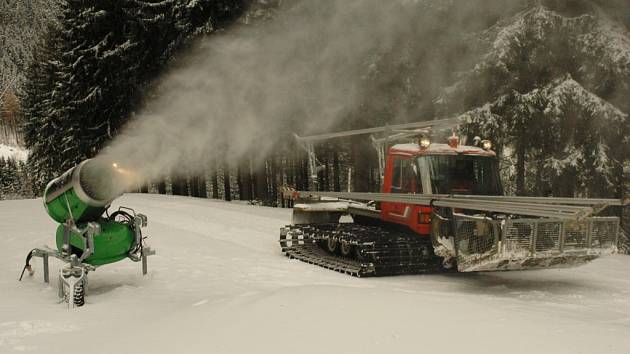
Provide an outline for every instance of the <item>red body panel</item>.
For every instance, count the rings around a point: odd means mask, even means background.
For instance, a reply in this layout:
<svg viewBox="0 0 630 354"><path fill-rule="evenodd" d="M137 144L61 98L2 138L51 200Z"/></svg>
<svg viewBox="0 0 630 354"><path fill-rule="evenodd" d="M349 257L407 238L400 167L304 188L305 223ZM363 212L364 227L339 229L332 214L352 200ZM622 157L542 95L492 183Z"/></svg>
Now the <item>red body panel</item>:
<svg viewBox="0 0 630 354"><path fill-rule="evenodd" d="M414 176L404 176L400 172L397 176L394 168L402 166L406 163L411 163L417 156L428 155L462 155L495 156L494 152L481 149L476 147L466 146L457 146L453 147L446 144L434 144L428 148L422 149L416 144L403 144L393 146L388 151L384 174L384 179L382 187L382 193L409 193L414 194L423 192L417 190L418 184L413 181ZM427 205L417 205L393 202L381 202L381 220L406 226L415 232L421 235L426 236L430 235L430 217L433 208ZM393 181L396 177L399 181Z"/></svg>
<svg viewBox="0 0 630 354"><path fill-rule="evenodd" d="M401 203L387 202L381 202L381 220L407 226L415 232L421 235L430 235L430 223L420 223L420 213L426 213L431 214L432 208L428 206L424 206ZM391 148L386 162L382 192L385 193L392 193L392 187L394 164L394 160L411 160L414 155L406 154L391 154ZM412 193L416 193L419 191L413 191L415 184L413 184Z"/></svg>

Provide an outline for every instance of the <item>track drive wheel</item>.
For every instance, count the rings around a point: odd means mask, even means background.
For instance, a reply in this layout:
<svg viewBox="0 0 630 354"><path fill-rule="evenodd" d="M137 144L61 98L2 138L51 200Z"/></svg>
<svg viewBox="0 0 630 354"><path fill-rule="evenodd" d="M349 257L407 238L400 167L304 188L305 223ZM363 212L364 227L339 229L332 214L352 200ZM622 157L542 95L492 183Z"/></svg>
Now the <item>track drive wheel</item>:
<svg viewBox="0 0 630 354"><path fill-rule="evenodd" d="M332 238L328 238L325 244L326 248L330 253L335 254L338 252L339 248L339 243L336 239Z"/></svg>
<svg viewBox="0 0 630 354"><path fill-rule="evenodd" d="M354 249L353 245L348 242L341 242L340 248L340 252L342 256L352 258L354 255Z"/></svg>

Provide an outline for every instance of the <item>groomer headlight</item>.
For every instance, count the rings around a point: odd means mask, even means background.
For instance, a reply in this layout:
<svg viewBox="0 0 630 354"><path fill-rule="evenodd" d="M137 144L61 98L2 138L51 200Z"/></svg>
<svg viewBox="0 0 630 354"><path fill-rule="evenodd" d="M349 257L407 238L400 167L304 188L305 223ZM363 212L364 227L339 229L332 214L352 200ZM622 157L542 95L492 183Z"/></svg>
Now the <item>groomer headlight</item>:
<svg viewBox="0 0 630 354"><path fill-rule="evenodd" d="M431 143L430 139L425 137L421 138L420 137L419 144L422 149L425 149L429 147Z"/></svg>
<svg viewBox="0 0 630 354"><path fill-rule="evenodd" d="M489 140L483 140L481 143L483 149L486 150L491 150L492 148L492 142Z"/></svg>

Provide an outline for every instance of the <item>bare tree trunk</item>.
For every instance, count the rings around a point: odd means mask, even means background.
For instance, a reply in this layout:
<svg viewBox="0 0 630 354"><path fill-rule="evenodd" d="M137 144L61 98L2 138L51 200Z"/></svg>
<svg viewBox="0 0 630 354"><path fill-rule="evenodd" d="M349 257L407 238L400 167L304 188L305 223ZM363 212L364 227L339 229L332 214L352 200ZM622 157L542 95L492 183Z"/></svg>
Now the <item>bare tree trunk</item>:
<svg viewBox="0 0 630 354"><path fill-rule="evenodd" d="M281 152L278 158L279 160L278 181L278 185L281 189L284 186L290 184L289 180L288 173L287 174L289 163L289 159L285 152L283 152L285 151Z"/></svg>
<svg viewBox="0 0 630 354"><path fill-rule="evenodd" d="M374 171L370 163L369 165L368 163L368 174L369 180L368 184L369 192L373 192L375 184L375 180Z"/></svg>
<svg viewBox="0 0 630 354"><path fill-rule="evenodd" d="M239 200L246 200L244 197L244 180L241 164L237 165L236 175L237 179L238 195Z"/></svg>
<svg viewBox="0 0 630 354"><path fill-rule="evenodd" d="M526 192L525 191L525 149L524 142L519 141L517 147L517 163L516 167L517 171L516 182L516 194L519 196L524 196Z"/></svg>
<svg viewBox="0 0 630 354"><path fill-rule="evenodd" d="M247 199L245 200L250 200L254 199L253 196L253 180L251 166L251 160L247 158L245 168L244 182L244 186L246 194L245 198Z"/></svg>
<svg viewBox="0 0 630 354"><path fill-rule="evenodd" d="M204 172L202 175L199 186L199 194L201 198L208 198L207 183L207 175L205 169Z"/></svg>
<svg viewBox="0 0 630 354"><path fill-rule="evenodd" d="M218 165L215 158L213 162L212 177L212 198L215 199L219 199L218 177Z"/></svg>
<svg viewBox="0 0 630 354"><path fill-rule="evenodd" d="M624 161L622 165L621 187L621 198L625 201L630 200L630 161ZM621 224L625 231L630 233L630 206L625 205L621 207L620 215L621 213ZM630 247L630 245L627 246Z"/></svg>
<svg viewBox="0 0 630 354"><path fill-rule="evenodd" d="M324 191L329 191L330 189L330 185L329 180L330 176L329 165L329 157L330 149L328 144L325 144L323 154L322 162L324 166L323 175L323 184L321 190Z"/></svg>
<svg viewBox="0 0 630 354"><path fill-rule="evenodd" d="M369 183L369 161L370 157L369 152L369 145L364 137L359 136L352 138L352 145L353 185L353 192L367 192L370 190Z"/></svg>
<svg viewBox="0 0 630 354"><path fill-rule="evenodd" d="M325 186L324 179L324 168L320 169L316 172L316 182L313 187L318 191L323 191ZM318 160L321 162L322 157L318 155Z"/></svg>
<svg viewBox="0 0 630 354"><path fill-rule="evenodd" d="M335 144L333 154L333 190L337 192L341 191L340 182L340 170L339 151L338 147L339 148L338 144Z"/></svg>
<svg viewBox="0 0 630 354"><path fill-rule="evenodd" d="M286 171L285 169L287 176L287 184L293 188L297 188L296 184L295 175L295 153L291 152L287 154L287 162Z"/></svg>
<svg viewBox="0 0 630 354"><path fill-rule="evenodd" d="M256 172L255 177L255 188L256 198L264 202L268 200L268 188L266 170L266 161L262 161L259 165Z"/></svg>
<svg viewBox="0 0 630 354"><path fill-rule="evenodd" d="M543 174L543 157L536 157L537 165L535 177L535 185L534 192L535 196L548 196L545 194L547 194L545 190L544 191Z"/></svg>
<svg viewBox="0 0 630 354"><path fill-rule="evenodd" d="M157 185L158 193L161 194L165 194L167 193L166 188L166 184L164 180L161 180Z"/></svg>
<svg viewBox="0 0 630 354"><path fill-rule="evenodd" d="M277 184L278 170L277 157L272 155L271 160L271 175L270 182L271 192L270 199L273 204L273 205L277 205L278 195L278 182Z"/></svg>
<svg viewBox="0 0 630 354"><path fill-rule="evenodd" d="M190 179L190 195L193 197L198 197L198 185L199 177L196 175L192 175Z"/></svg>
<svg viewBox="0 0 630 354"><path fill-rule="evenodd" d="M246 160L239 163L237 171L238 180L239 196L240 200L252 200L251 172L249 166L249 159Z"/></svg>
<svg viewBox="0 0 630 354"><path fill-rule="evenodd" d="M310 174L309 168L308 159L306 156L302 161L303 185L303 190L307 191L310 190L310 178L309 174Z"/></svg>
<svg viewBox="0 0 630 354"><path fill-rule="evenodd" d="M568 168L562 172L559 176L553 178L552 189L552 197L573 197L574 195L576 183L576 171L573 170L573 168Z"/></svg>
<svg viewBox="0 0 630 354"><path fill-rule="evenodd" d="M302 169L302 159L300 154L297 150L294 155L293 172L294 177L295 181L295 188L298 190L305 190L303 187L303 177L304 175Z"/></svg>
<svg viewBox="0 0 630 354"><path fill-rule="evenodd" d="M224 157L223 164L223 171L224 193L224 198L227 202L232 200L231 189L230 178L229 167L225 158Z"/></svg>
<svg viewBox="0 0 630 354"><path fill-rule="evenodd" d="M188 184L188 174L186 174L186 176L182 178L182 182L181 184L182 188L182 192L184 196L189 196L190 194L190 192Z"/></svg>
<svg viewBox="0 0 630 354"><path fill-rule="evenodd" d="M183 182L181 177L177 176L172 176L171 180L172 182L172 194L175 195L184 195L182 183Z"/></svg>

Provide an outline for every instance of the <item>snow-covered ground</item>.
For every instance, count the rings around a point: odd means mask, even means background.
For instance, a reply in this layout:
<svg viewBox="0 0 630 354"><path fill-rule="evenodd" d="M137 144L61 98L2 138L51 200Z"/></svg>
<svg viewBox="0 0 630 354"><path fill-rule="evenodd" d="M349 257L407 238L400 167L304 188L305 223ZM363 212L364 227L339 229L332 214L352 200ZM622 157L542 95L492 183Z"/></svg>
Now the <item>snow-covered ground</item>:
<svg viewBox="0 0 630 354"><path fill-rule="evenodd" d="M0 201L0 353L225 353L630 353L630 256L612 256L575 269L490 273L410 276L359 279L288 259L281 254L277 243L278 229L289 220L291 211L208 200L152 195L125 195L119 202L149 216L146 234L158 254L150 258L148 277L142 278L140 264L126 260L91 272L87 305L71 311L57 301L56 284L43 284L39 258L35 262L36 276L17 282L26 253L33 247L53 243L54 223L45 213L40 200ZM52 261L53 275L60 264Z"/></svg>
<svg viewBox="0 0 630 354"><path fill-rule="evenodd" d="M13 158L17 160L19 160L26 161L26 160L28 156L28 150L18 147L4 144L0 144L0 157L9 158Z"/></svg>

